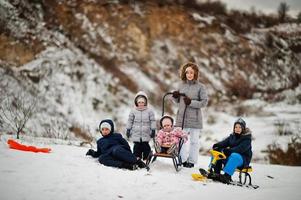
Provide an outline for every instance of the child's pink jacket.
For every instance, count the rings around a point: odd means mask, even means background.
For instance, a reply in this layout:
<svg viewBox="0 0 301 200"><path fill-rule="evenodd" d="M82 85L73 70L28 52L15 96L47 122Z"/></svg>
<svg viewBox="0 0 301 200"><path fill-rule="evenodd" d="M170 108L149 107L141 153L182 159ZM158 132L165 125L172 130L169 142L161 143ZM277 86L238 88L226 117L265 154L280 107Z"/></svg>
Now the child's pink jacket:
<svg viewBox="0 0 301 200"><path fill-rule="evenodd" d="M163 129L159 130L158 134L157 132L156 140L159 144L161 146L169 146L175 143L178 144L180 140L180 138L183 138L185 143L187 140L187 134L179 128L175 128L168 132L164 132Z"/></svg>

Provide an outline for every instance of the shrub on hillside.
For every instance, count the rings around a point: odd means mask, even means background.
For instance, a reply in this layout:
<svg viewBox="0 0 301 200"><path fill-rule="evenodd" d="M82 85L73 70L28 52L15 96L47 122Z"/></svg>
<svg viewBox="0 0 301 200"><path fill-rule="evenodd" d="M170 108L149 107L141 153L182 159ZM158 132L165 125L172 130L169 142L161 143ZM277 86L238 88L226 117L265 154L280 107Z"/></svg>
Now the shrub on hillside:
<svg viewBox="0 0 301 200"><path fill-rule="evenodd" d="M89 144L92 148L92 144L93 140L92 134L91 134L89 129L79 125L73 125L73 126L69 128L69 131L73 132L76 137L82 139L80 140L84 140L79 144L82 146L85 144Z"/></svg>
<svg viewBox="0 0 301 200"><path fill-rule="evenodd" d="M274 143L270 145L268 145L267 150L269 161L272 164L288 165L295 166L301 166L301 138L298 134L297 136L293 136L290 143L288 143L287 148L287 150L282 149L279 144Z"/></svg>
<svg viewBox="0 0 301 200"><path fill-rule="evenodd" d="M227 88L228 92L228 96L232 98L233 96L238 98L241 99L248 99L252 98L253 94L254 94L255 90L248 81L241 76L240 75L236 75L238 76L235 76L229 81L225 83L225 87Z"/></svg>
<svg viewBox="0 0 301 200"><path fill-rule="evenodd" d="M197 5L197 9L203 12L216 15L226 15L227 11L226 6L225 4L219 1L205 1L207 2L198 3Z"/></svg>
<svg viewBox="0 0 301 200"><path fill-rule="evenodd" d="M278 23L278 19L272 16L270 16L262 14L258 14L255 12L245 12L238 10L233 10L231 11L230 11L226 18L224 22L230 27L238 33L245 33L249 32L252 28L270 27Z"/></svg>
<svg viewBox="0 0 301 200"><path fill-rule="evenodd" d="M211 115L210 114L207 118L207 123L210 125L216 124L217 120L216 118L218 117Z"/></svg>
<svg viewBox="0 0 301 200"><path fill-rule="evenodd" d="M134 1L138 2L149 3L155 3L160 6L167 6L172 4L179 5L179 4L187 8L191 8L202 12L202 13L206 13L214 15L226 15L227 11L226 6L227 5L222 2L218 1L209 1L201 2L197 0L150 0L146 1L138 0L124 0L121 2L125 2L129 3Z"/></svg>
<svg viewBox="0 0 301 200"><path fill-rule="evenodd" d="M59 139L64 140L69 140L70 138L70 136L68 128L66 123L62 122L62 120L58 120L57 118L52 118L45 122L41 123L43 128L42 135L42 137Z"/></svg>
<svg viewBox="0 0 301 200"><path fill-rule="evenodd" d="M277 120L274 124L276 128L277 134L278 135L280 136L291 135L293 134L292 129L291 131L289 124L284 120L279 120L281 119Z"/></svg>

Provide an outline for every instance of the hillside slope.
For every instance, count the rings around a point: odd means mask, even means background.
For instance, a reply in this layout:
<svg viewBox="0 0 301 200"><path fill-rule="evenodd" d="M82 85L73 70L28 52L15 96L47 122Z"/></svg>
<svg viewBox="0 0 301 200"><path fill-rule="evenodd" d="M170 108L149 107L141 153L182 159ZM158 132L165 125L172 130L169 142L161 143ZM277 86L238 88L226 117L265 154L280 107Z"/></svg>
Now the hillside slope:
<svg viewBox="0 0 301 200"><path fill-rule="evenodd" d="M0 105L13 104L11 99L16 98L32 101L37 100L34 114L29 120L24 131L25 135L73 139L87 140L83 135L97 137L97 126L100 120L107 117L111 118L117 123L118 131L123 132L129 111L133 105L133 98L136 92L143 90L148 93L151 105L155 108L158 120L160 115L161 101L163 94L176 88L179 66L186 61L196 62L200 67L200 77L208 90L210 101L204 113L205 126L202 151L206 152L215 140L222 138L231 131L233 120L238 116L243 116L250 120L250 125L255 131L255 139L265 134L270 141L264 140L256 150L259 153L271 142L271 138L278 138L275 126L279 121L285 125L288 124L290 133L299 133L301 92L301 69L300 65L301 49L301 24L268 24L267 17L259 16L255 19L260 21L254 25L244 13L228 14L211 14L197 9L176 4L163 5L150 1L133 5L125 3L101 3L89 0L61 1L56 0L32 1L11 1L3 0L0 4L0 22L1 26L0 43ZM0 133L12 133L11 127L0 120ZM168 111L172 114L175 110L174 106L168 104ZM289 142L290 134L280 141Z"/></svg>

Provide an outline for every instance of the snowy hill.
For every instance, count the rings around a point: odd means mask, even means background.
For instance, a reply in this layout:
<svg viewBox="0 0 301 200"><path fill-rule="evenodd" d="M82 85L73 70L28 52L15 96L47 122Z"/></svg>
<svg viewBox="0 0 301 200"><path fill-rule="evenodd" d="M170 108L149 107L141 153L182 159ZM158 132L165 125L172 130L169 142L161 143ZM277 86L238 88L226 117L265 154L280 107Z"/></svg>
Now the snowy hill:
<svg viewBox="0 0 301 200"><path fill-rule="evenodd" d="M0 105L11 104L10 97L21 94L26 100L37 99L35 114L28 120L22 136L31 136L85 141L90 138L95 140L98 136L97 125L102 118L112 118L116 123L117 130L123 134L128 114L133 105L133 97L138 90L145 90L150 98L150 103L156 112L156 118L159 119L161 114L161 99L164 93L174 90L178 77L179 66L184 62L193 61L200 65L200 79L207 86L210 101L208 106L204 111L205 127L201 137L201 154L205 154L215 141L225 137L231 132L233 123L237 116L243 116L253 132L253 140L254 160L261 162L268 162L265 151L268 144L278 143L285 149L292 136L300 135L301 113L301 70L300 66L301 54L300 41L301 24L289 23L280 24L272 18L236 12L232 13L223 12L217 13L211 10L169 3L161 4L156 1L138 1L133 5L116 1L92 1L88 0L62 1L50 0L40 1L13 1L1 0L0 5L0 23L2 28L0 38ZM0 120L0 134L16 134L7 124ZM175 107L168 104L168 112L175 114Z"/></svg>
<svg viewBox="0 0 301 200"><path fill-rule="evenodd" d="M87 199L91 200L102 199L144 199L148 200L159 199L172 199L176 200L187 199L195 200L212 198L217 199L236 199L261 200L269 198L275 200L299 200L301 197L300 189L301 183L300 177L301 173L301 167L287 167L274 165L252 164L254 171L252 175L254 185L257 184L261 187L255 190L226 185L219 183L205 183L193 181L190 174L198 172L198 167L206 168L209 160L208 156L199 156L199 166L191 169L183 168L180 172L176 173L171 160L165 160L162 158L153 163L149 172L143 169L136 171L131 171L112 168L100 165L96 159L84 156L88 148L67 145L40 143L38 144L52 148L52 152L49 154L25 152L9 149L3 138L0 144L0 171L1 175L0 190L0 195L1 199L19 200L36 200L41 199L50 200L54 200L72 199L77 200Z"/></svg>

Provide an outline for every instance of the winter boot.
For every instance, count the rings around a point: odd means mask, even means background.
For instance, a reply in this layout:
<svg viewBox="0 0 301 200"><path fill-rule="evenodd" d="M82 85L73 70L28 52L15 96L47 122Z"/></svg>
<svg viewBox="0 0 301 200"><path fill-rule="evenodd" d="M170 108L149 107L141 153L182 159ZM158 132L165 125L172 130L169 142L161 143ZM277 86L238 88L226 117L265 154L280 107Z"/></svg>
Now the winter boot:
<svg viewBox="0 0 301 200"><path fill-rule="evenodd" d="M121 168L127 169L132 171L137 169L138 167L138 166L134 164L135 165L128 163L124 162L124 164L123 162Z"/></svg>
<svg viewBox="0 0 301 200"><path fill-rule="evenodd" d="M183 167L189 168L193 168L194 166L194 164L186 161L186 162L183 163Z"/></svg>
<svg viewBox="0 0 301 200"><path fill-rule="evenodd" d="M214 166L213 165L213 169L216 174L220 174L222 167L223 163L222 165L222 160L218 160Z"/></svg>
<svg viewBox="0 0 301 200"><path fill-rule="evenodd" d="M225 173L226 174L221 174L219 177L219 181L225 184L230 184L230 182L232 182L231 176L229 174Z"/></svg>
<svg viewBox="0 0 301 200"><path fill-rule="evenodd" d="M188 168L193 168L194 166L194 164L189 162L188 164Z"/></svg>
<svg viewBox="0 0 301 200"><path fill-rule="evenodd" d="M211 179L215 181L220 181L220 174L212 172L210 172L207 176L208 179Z"/></svg>
<svg viewBox="0 0 301 200"><path fill-rule="evenodd" d="M139 168L145 168L146 166L146 164L140 159L138 159L136 163L137 164Z"/></svg>
<svg viewBox="0 0 301 200"><path fill-rule="evenodd" d="M147 157L146 161L146 165L148 165L151 161L153 157L153 152L151 151Z"/></svg>

